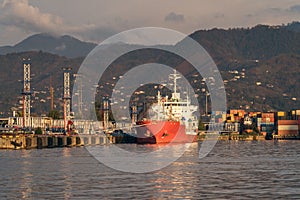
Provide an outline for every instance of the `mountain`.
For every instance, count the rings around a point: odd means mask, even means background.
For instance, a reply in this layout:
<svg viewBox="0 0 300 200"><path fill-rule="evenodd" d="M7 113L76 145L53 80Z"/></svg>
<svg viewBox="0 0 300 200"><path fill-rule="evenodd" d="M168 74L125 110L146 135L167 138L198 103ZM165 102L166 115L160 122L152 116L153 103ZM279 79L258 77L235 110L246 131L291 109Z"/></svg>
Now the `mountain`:
<svg viewBox="0 0 300 200"><path fill-rule="evenodd" d="M241 28L225 30L223 29L201 30L194 32L190 36L201 44L213 58L221 72L223 80L225 80L225 85L229 108L237 108L266 111L299 109L300 91L299 93L300 82L298 81L300 77L300 31L297 31L300 24L295 22L290 24L281 26L276 26L258 25L252 28Z"/></svg>
<svg viewBox="0 0 300 200"><path fill-rule="evenodd" d="M297 21L290 23L286 26L286 29L293 31L300 32L300 22L295 22Z"/></svg>
<svg viewBox="0 0 300 200"><path fill-rule="evenodd" d="M294 23L283 26L274 26L258 25L252 28L199 30L189 35L202 45L214 59L221 73L224 82L227 95L228 108L265 111L300 109L300 81L300 32L296 31L299 24ZM32 51L17 53L12 53L0 56L0 112L6 116L12 107L18 107L21 95L23 74L22 59L30 57L32 61L32 87L34 92L32 113L43 114L49 112L49 93L50 75L55 89L56 105L61 109L62 86L63 88L62 67L71 66L75 74L86 54L82 53L85 48L87 54L88 48L96 46L89 43L82 42L69 36L55 37L43 34L39 34L26 39L12 48L24 48L34 46L39 51ZM100 81L101 94L109 94L118 77L132 67L147 63L159 63L176 67L180 66L189 67L187 63L181 58L175 57L165 52L147 49L140 51L134 51L122 56L113 62L103 76L105 80ZM195 79L191 74L185 74L192 82L193 87L200 90L206 86L202 85L199 77ZM62 44L61 40L71 51L58 51L62 54L46 52L54 49ZM199 93L200 110L204 110L205 100L204 95ZM77 50L80 57L75 58L73 50ZM127 44L120 44L120 47L125 48Z"/></svg>
<svg viewBox="0 0 300 200"><path fill-rule="evenodd" d="M268 59L279 54L290 53L300 53L300 45L298 45L300 29L300 22L293 22L286 25L276 26L258 25L252 28L236 28L225 30L225 29L197 30L189 36L200 43L212 56L216 60L234 60L239 59L247 60ZM70 58L81 57L85 57L97 44L81 41L71 36L65 35L61 37L43 33L30 36L14 46L4 46L0 47L0 55L4 55L8 53L14 53L30 51L42 51Z"/></svg>
<svg viewBox="0 0 300 200"><path fill-rule="evenodd" d="M241 61L254 60L265 60L281 54L300 53L300 41L299 37L300 32L289 26L276 26L258 25L252 28L242 28L225 30L223 29L214 29L206 31L204 30L196 31L189 36L198 42L216 59L231 61L237 60Z"/></svg>
<svg viewBox="0 0 300 200"><path fill-rule="evenodd" d="M41 51L68 57L69 58L84 57L97 45L95 44L81 41L73 37L67 35L59 37L53 36L49 34L41 33L43 34L36 34L29 37L25 39L19 43L13 46L8 46L0 47L0 55L4 55L10 53L14 53L30 51Z"/></svg>

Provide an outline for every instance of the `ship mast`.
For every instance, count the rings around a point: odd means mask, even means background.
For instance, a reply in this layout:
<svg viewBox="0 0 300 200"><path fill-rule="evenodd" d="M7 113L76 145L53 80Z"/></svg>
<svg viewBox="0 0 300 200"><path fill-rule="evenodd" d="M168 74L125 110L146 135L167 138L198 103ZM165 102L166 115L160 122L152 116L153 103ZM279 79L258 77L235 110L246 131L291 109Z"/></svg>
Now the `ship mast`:
<svg viewBox="0 0 300 200"><path fill-rule="evenodd" d="M182 77L178 74L177 73L177 72L174 68L174 73L169 75L169 78L172 79L173 79L174 83L173 82L174 86L173 92L172 94L172 98L175 99L180 99L180 95L181 94L177 93L177 79L179 79Z"/></svg>

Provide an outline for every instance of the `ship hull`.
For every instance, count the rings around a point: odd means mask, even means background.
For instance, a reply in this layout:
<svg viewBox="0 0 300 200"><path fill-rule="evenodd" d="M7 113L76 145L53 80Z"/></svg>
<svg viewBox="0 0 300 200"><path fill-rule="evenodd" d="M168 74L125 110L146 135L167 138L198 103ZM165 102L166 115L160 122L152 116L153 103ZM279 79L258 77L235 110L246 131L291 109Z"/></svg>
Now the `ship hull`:
<svg viewBox="0 0 300 200"><path fill-rule="evenodd" d="M137 128L137 143L140 144L151 144L172 143L188 143L195 142L198 136L190 134L186 134L186 131L185 126L180 124L180 122L174 121L158 121L154 122L150 121L143 121L137 123L138 127Z"/></svg>

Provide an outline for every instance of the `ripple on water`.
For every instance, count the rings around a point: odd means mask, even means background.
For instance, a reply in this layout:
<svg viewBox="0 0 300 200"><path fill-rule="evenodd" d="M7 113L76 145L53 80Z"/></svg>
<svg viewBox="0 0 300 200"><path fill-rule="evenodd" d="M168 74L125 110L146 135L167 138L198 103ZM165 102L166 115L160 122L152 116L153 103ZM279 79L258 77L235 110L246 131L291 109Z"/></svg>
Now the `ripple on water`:
<svg viewBox="0 0 300 200"><path fill-rule="evenodd" d="M184 155L172 164L158 171L142 174L135 174L116 171L105 166L96 160L83 148L65 148L18 151L0 151L0 199L101 199L105 198L144 199L161 199L165 198L186 199L242 199L265 198L300 198L300 174L299 141L264 141L252 142L220 141L208 156L200 160L198 154L201 143L192 145ZM135 145L130 144L121 146L128 151L143 152L152 151L156 147Z"/></svg>

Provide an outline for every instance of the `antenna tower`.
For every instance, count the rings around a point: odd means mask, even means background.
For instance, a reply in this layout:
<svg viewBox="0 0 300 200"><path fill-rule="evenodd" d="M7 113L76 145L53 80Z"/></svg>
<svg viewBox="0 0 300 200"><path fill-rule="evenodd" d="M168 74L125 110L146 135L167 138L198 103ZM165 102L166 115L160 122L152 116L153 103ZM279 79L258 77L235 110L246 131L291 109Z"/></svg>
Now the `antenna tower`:
<svg viewBox="0 0 300 200"><path fill-rule="evenodd" d="M64 94L63 98L64 102L64 130L67 131L68 121L70 120L71 116L70 117L71 109L71 103L70 86L70 73L72 69L73 68L68 67L64 67L66 68L63 68L64 73Z"/></svg>
<svg viewBox="0 0 300 200"><path fill-rule="evenodd" d="M30 59L29 57L27 60L23 58L24 77L23 84L23 93L22 91L23 99L23 127L29 127L30 125L30 106L31 108L30 101L31 94L30 83L30 68L31 64Z"/></svg>

